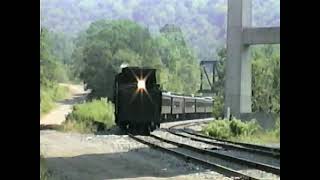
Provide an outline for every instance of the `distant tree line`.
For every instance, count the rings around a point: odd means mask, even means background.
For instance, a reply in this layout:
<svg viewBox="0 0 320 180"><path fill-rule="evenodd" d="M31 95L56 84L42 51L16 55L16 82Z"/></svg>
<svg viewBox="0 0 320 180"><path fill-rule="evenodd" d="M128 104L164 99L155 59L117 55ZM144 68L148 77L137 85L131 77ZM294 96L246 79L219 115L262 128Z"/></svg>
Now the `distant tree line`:
<svg viewBox="0 0 320 180"><path fill-rule="evenodd" d="M122 19L128 19L137 22L145 27L149 28L151 33L157 34L161 28L167 24L177 24L185 34L185 40L194 50L197 56L202 59L218 58L215 49L219 48L224 44L226 36L227 6L227 0L115 0L41 0L42 23L55 32L62 32L68 34L69 36L76 37L78 32L82 31L88 28L92 22L103 19L117 20ZM253 24L257 26L275 26L280 24L280 0L252 0L253 8Z"/></svg>

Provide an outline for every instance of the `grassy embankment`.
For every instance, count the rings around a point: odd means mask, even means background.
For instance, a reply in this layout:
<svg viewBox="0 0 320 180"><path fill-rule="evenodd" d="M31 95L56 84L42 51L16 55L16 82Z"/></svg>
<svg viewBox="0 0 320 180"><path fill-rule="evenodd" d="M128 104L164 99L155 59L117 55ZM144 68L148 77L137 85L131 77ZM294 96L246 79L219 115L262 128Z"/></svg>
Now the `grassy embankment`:
<svg viewBox="0 0 320 180"><path fill-rule="evenodd" d="M218 138L223 139L231 140L233 141L250 143L261 144L280 143L280 121L279 117L276 121L276 125L273 129L267 130L262 129L260 125L254 120L252 120L247 122L243 122L239 120L234 119L230 121L221 119L219 120L215 120L207 125L207 126L203 128L202 132L207 135Z"/></svg>
<svg viewBox="0 0 320 180"><path fill-rule="evenodd" d="M56 107L55 101L58 101L70 96L70 92L69 88L65 86L61 86L57 84L54 84L49 87L44 87L40 89L40 99L41 97L40 106L40 116L44 115L54 108Z"/></svg>
<svg viewBox="0 0 320 180"><path fill-rule="evenodd" d="M107 130L115 125L114 119L115 121L114 114L114 106L111 102L106 99L102 99L100 100L92 100L91 102L87 102L82 104L76 105L73 107L73 111L67 116L66 120L63 124L62 130L65 131L69 131L83 133L94 133L98 131L98 127L97 123L103 125Z"/></svg>

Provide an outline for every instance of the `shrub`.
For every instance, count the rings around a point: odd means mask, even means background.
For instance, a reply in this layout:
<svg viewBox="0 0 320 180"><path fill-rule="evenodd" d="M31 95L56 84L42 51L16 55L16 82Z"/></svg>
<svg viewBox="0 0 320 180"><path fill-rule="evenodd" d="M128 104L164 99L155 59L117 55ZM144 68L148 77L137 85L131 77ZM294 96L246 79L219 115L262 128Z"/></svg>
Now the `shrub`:
<svg viewBox="0 0 320 180"><path fill-rule="evenodd" d="M207 135L219 138L225 139L230 137L231 135L231 131L229 126L230 122L227 120L215 120L211 123L206 127L205 127L204 131Z"/></svg>
<svg viewBox="0 0 320 180"><path fill-rule="evenodd" d="M230 129L233 135L233 136L237 136L244 135L246 136L254 134L256 131L257 133L259 129L260 130L261 127L260 126L257 122L256 120L252 120L248 122L243 122L240 120L234 119L230 121Z"/></svg>
<svg viewBox="0 0 320 180"><path fill-rule="evenodd" d="M223 119L221 120L214 120L214 121L210 123L204 128L203 132L208 135L211 136L218 138L226 139L237 136L246 136L251 135L258 132L261 128L259 124L258 124L256 120L252 120L248 122L243 122L240 120L234 119L230 121L228 120Z"/></svg>
<svg viewBox="0 0 320 180"><path fill-rule="evenodd" d="M277 117L276 120L275 125L272 131L274 133L276 137L280 138L280 117Z"/></svg>
<svg viewBox="0 0 320 180"><path fill-rule="evenodd" d="M222 116L223 118L223 114L224 102L223 102L224 100L222 96L216 96L214 99L213 113L213 117L215 117L217 119L221 118Z"/></svg>
<svg viewBox="0 0 320 180"><path fill-rule="evenodd" d="M76 131L82 133L96 132L98 129L99 124L103 124L104 127L108 129L114 126L115 124L114 119L115 121L114 112L114 108L113 104L106 99L102 99L100 100L93 100L89 102L82 104L76 105L73 107L73 111L69 114L68 114L66 122L64 124L64 130L69 131Z"/></svg>
<svg viewBox="0 0 320 180"><path fill-rule="evenodd" d="M246 132L246 128L247 128L246 124L240 120L233 119L230 123L230 129L234 136L239 136L237 135L244 134Z"/></svg>

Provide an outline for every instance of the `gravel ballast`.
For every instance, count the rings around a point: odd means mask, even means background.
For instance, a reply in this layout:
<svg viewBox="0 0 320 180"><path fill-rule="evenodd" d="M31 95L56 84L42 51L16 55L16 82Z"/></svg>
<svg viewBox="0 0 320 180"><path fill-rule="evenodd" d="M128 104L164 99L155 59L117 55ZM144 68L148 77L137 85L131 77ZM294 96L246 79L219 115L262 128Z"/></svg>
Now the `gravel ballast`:
<svg viewBox="0 0 320 180"><path fill-rule="evenodd" d="M58 179L90 179L94 180L111 179L215 179L220 180L230 178L192 163L188 163L172 155L153 149L130 138L126 135L85 135L74 133L64 133L52 130L40 131L40 137L41 151L45 158L46 163L52 175Z"/></svg>

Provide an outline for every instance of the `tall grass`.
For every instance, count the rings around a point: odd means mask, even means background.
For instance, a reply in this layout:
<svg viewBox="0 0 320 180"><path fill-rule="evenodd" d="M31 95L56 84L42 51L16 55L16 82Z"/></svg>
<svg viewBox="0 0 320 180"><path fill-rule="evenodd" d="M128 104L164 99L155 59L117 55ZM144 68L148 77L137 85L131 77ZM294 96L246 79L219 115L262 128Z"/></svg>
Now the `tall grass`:
<svg viewBox="0 0 320 180"><path fill-rule="evenodd" d="M208 124L203 130L203 132L207 135L219 138L226 139L230 137L231 137L231 129L229 128L230 122L226 120L216 120L213 122Z"/></svg>
<svg viewBox="0 0 320 180"><path fill-rule="evenodd" d="M69 96L69 88L64 86L60 86L57 84L53 84L48 87L42 87L40 90L40 99L41 97L40 106L40 115L46 114L47 113L55 107L55 101L57 101L63 99L68 96Z"/></svg>
<svg viewBox="0 0 320 180"><path fill-rule="evenodd" d="M240 120L235 119L231 120L226 120L222 119L218 120L215 120L207 125L207 126L203 128L202 132L207 135L218 138L222 139L226 139L241 142L254 143L258 144L273 143L280 143L280 118L277 118L276 123L274 128L270 130L263 130L256 120L253 120L244 122Z"/></svg>
<svg viewBox="0 0 320 180"><path fill-rule="evenodd" d="M104 128L108 129L114 126L115 124L114 119L115 121L114 112L114 106L111 102L106 99L102 99L98 100L93 100L90 102L85 103L73 106L73 111L69 114L68 115L66 120L63 125L63 130L66 131L74 131L82 133L86 133L97 132L99 127L98 128L98 124L100 124L104 126Z"/></svg>
<svg viewBox="0 0 320 180"><path fill-rule="evenodd" d="M216 96L214 97L215 101L214 99L214 104L212 114L214 118L219 119L222 117L223 117L223 116L224 100L222 96Z"/></svg>
<svg viewBox="0 0 320 180"><path fill-rule="evenodd" d="M211 136L223 139L228 139L232 137L244 135L247 136L251 135L257 132L261 129L260 125L254 120L253 120L249 122L243 122L240 120L234 119L230 121L228 120L220 119L222 120L215 120L207 125L203 130L204 133Z"/></svg>

